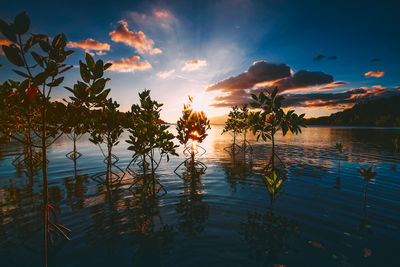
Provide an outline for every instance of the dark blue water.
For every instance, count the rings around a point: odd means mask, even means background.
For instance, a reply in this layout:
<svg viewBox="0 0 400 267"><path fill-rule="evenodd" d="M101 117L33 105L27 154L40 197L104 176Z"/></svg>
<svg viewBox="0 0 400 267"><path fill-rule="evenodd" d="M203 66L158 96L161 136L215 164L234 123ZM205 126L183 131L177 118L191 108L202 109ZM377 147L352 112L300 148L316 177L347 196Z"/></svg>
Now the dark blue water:
<svg viewBox="0 0 400 267"><path fill-rule="evenodd" d="M399 129L381 129L310 127L297 136L289 135L278 140L277 151L285 166L287 179L275 203L273 213L269 213L269 196L263 183L262 170L270 156L270 144L251 141L254 150L252 158L238 155L234 158L223 149L231 143L231 136L220 135L222 127L214 126L202 146L208 151L201 160L208 167L204 174L186 175L180 170L181 178L172 171L183 161L183 157L173 157L159 166L158 177L169 193L152 198L128 189L135 179L127 174L120 185L108 189L90 178L94 174L106 170L100 150L83 137L78 141L78 149L83 155L77 161L77 168L75 173L73 162L64 156L73 148L68 138L59 139L49 150L49 198L58 215L58 222L71 229L70 242L58 237L48 250L49 266L273 266L278 263L287 266L400 266L400 154L393 152L391 138L400 135ZM0 266L43 266L42 184L40 168L34 175L22 167L16 167L11 163L24 149L16 142L0 144ZM377 172L376 179L369 184L366 204L363 196L364 182L357 169L372 165ZM124 169L130 161L131 153L127 149L126 134L114 152L120 159L117 165ZM343 143L344 153L341 158L340 181L338 186L338 155L334 146L339 141Z"/></svg>

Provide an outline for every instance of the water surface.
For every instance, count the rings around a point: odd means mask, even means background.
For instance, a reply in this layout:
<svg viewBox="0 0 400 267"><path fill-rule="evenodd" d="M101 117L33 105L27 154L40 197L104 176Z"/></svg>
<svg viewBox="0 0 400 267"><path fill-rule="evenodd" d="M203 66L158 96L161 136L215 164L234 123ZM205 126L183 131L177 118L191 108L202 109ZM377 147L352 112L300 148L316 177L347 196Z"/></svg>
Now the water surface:
<svg viewBox="0 0 400 267"><path fill-rule="evenodd" d="M308 127L298 136L290 135L278 138L277 152L286 167L286 180L282 191L276 200L273 214L269 213L269 197L264 184L262 172L270 156L270 144L249 140L253 147L253 157L232 156L223 149L231 143L231 135L221 135L222 126L214 126L202 146L208 151L201 160L208 167L204 174L188 175L180 168L178 177L173 171L185 158L172 157L169 162L163 162L158 171L158 177L169 193L154 199L129 191L133 178L127 174L120 185L109 189L91 179L92 175L105 170L100 150L83 136L78 143L78 151L82 153L75 171L73 162L64 156L72 149L71 140L63 137L49 149L49 198L57 213L59 222L72 230L69 241L58 238L49 249L49 266L272 266L279 263L288 266L399 266L400 245L400 155L393 152L391 138L400 135L400 129ZM43 266L42 193L41 172L31 173L21 167L16 167L11 163L24 150L19 144L13 142L0 145L0 248L1 266ZM363 198L364 182L357 169L374 165L378 174L369 187L365 207ZM127 150L125 133L114 152L120 159L118 166L125 169L131 158L131 152ZM338 155L334 146L339 141L343 143L345 153L341 157L340 182L338 186Z"/></svg>

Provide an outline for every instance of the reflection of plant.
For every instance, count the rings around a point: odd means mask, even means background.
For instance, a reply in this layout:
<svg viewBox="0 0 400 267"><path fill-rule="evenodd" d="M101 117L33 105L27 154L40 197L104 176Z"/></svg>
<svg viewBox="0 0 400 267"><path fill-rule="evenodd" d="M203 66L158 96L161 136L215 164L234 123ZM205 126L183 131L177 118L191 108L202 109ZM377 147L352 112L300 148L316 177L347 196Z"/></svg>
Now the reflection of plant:
<svg viewBox="0 0 400 267"><path fill-rule="evenodd" d="M335 147L339 154L338 155L338 177L336 181L338 185L339 183L340 185L340 173L341 155L343 152L343 147L342 143L338 142L340 143L336 143Z"/></svg>
<svg viewBox="0 0 400 267"><path fill-rule="evenodd" d="M304 122L304 114L298 115L292 110L289 110L286 114L282 108L281 108L284 97L278 95L278 87L272 90L268 91L266 96L262 91L258 96L252 94L253 101L251 104L252 108L262 109L251 116L251 124L253 133L257 135L257 141L260 137L265 141L269 138L272 142L272 153L270 161L268 165L271 171L275 171L275 163L274 158L278 156L275 151L275 135L278 131L282 131L283 137L289 131L295 134L301 133L301 127L305 127Z"/></svg>
<svg viewBox="0 0 400 267"><path fill-rule="evenodd" d="M265 176L267 190L268 190L270 196L270 200L271 204L270 209L272 211L274 203L275 198L277 194L278 194L282 187L282 184L283 180L277 177L279 176L277 174L274 170L270 176Z"/></svg>
<svg viewBox="0 0 400 267"><path fill-rule="evenodd" d="M393 148L394 152L399 152L399 141L398 137L396 137L392 139Z"/></svg>
<svg viewBox="0 0 400 267"><path fill-rule="evenodd" d="M208 204L203 202L203 197L200 188L202 185L201 177L205 172L202 170L193 170L188 166L182 176L184 184L184 190L182 194L178 197L179 201L176 208L176 212L180 214L179 219L179 227L180 231L187 233L189 235L194 235L203 231L204 229L204 224L209 215L209 208Z"/></svg>
<svg viewBox="0 0 400 267"><path fill-rule="evenodd" d="M139 94L140 102L141 103L132 105L129 115L131 119L128 129L131 134L126 142L131 145L127 149L134 152L131 162L127 168L127 170L131 172L130 165L140 159L139 165L145 175L149 165L150 167L153 187L153 191L155 191L155 183L157 183L163 188L161 184L158 180L156 181L154 174L164 156L165 156L169 162L169 155L179 156L175 151L177 145L173 144L174 135L168 132L169 126L162 123L160 115L162 105L151 99L149 90L146 90ZM155 159L157 152L159 157L158 161Z"/></svg>
<svg viewBox="0 0 400 267"><path fill-rule="evenodd" d="M73 141L73 150L65 155L65 156L74 161L75 166L76 165L76 161L82 154L77 151L76 144L77 140L84 134L88 131L87 126L87 109L81 106L76 105L71 103L69 103L66 109L66 111L63 117L64 121L64 128L63 130L67 137Z"/></svg>
<svg viewBox="0 0 400 267"><path fill-rule="evenodd" d="M363 176L365 182L364 195L364 203L366 200L367 191L369 183L369 182L373 180L376 175L376 173L373 168L373 166L371 166L367 169L362 168L358 170L361 176Z"/></svg>
<svg viewBox="0 0 400 267"><path fill-rule="evenodd" d="M269 212L262 214L255 211L253 212L248 212L247 221L240 223L240 233L242 237L247 243L252 257L265 260L265 267L272 263L276 263L279 253L286 253L290 250L293 250L297 247L293 244L300 236L301 232L300 225L297 221L281 216L276 216L272 213Z"/></svg>

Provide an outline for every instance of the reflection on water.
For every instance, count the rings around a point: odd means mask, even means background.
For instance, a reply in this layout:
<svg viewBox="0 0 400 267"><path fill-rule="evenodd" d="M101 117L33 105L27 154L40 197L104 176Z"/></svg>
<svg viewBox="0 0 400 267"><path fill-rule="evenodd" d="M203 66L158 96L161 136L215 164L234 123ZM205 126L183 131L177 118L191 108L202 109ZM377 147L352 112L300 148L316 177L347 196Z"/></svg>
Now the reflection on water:
<svg viewBox="0 0 400 267"><path fill-rule="evenodd" d="M277 152L286 168L286 180L275 204L273 213L269 212L269 196L263 180L263 171L271 152L269 143L256 143L253 136L246 137L253 149L253 157L230 154L223 150L232 142L230 136L221 136L222 127L214 126L202 145L208 152L200 159L207 167L206 171L181 167L178 176L173 170L186 159L182 156L162 163L157 171L157 178L167 191L166 195L154 194L137 186L131 187L136 178L126 174L121 183L109 188L92 180L92 175L105 171L102 154L83 136L77 143L81 157L74 162L65 157L74 145L67 138L61 139L49 150L49 200L57 214L57 221L72 230L69 241L56 237L53 245L49 245L49 266L63 266L125 265L132 266L188 266L192 265L251 266L281 264L291 266L397 266L400 236L399 192L400 188L399 152L394 152L392 140L400 136L400 130L384 129L309 127L299 136L289 135L277 139ZM15 142L4 142L0 143L0 254L3 266L39 266L43 264L43 190L40 167L28 169L23 160L16 164L15 159L27 151ZM118 164L124 170L132 158L124 141L128 138L125 133L113 153L119 158ZM357 170L372 165L377 172L376 179L369 184L367 201L364 201L364 182ZM339 159L335 144L339 142L343 143L343 153L340 157L340 188L336 187Z"/></svg>

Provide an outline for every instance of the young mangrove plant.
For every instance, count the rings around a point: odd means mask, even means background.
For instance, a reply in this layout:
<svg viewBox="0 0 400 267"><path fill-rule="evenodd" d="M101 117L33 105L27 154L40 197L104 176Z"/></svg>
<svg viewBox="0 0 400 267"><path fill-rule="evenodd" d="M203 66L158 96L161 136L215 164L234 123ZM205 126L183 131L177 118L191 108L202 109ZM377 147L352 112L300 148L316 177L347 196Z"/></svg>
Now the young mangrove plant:
<svg viewBox="0 0 400 267"><path fill-rule="evenodd" d="M120 142L118 140L123 131L120 121L121 116L118 110L119 104L110 98L102 106L102 110L96 110L92 113L92 117L89 128L90 136L89 141L98 146L100 149L104 157L103 161L106 165L106 173L102 172L94 175L92 179L108 186L115 183L119 183L123 179L125 172L115 164L120 160L117 156L112 153L113 148ZM102 144L106 146L105 153L102 147ZM117 172L113 171L113 166L118 170Z"/></svg>
<svg viewBox="0 0 400 267"><path fill-rule="evenodd" d="M251 124L250 119L252 115L253 114L249 112L248 106L246 103L240 110L240 128L243 134L243 140L242 149L245 154L248 149L251 154L253 150L251 145L250 144L247 140L247 132L249 131Z"/></svg>
<svg viewBox="0 0 400 267"><path fill-rule="evenodd" d="M242 148L236 143L237 135L241 133L242 131L242 115L238 107L234 106L230 112L229 112L227 120L225 122L225 126L222 132L222 134L229 133L233 136L233 141L232 145L229 146L224 148L225 151L235 154L235 152L238 150Z"/></svg>
<svg viewBox="0 0 400 267"><path fill-rule="evenodd" d="M374 171L373 166L371 166L367 169L361 168L357 171L359 172L361 176L363 176L365 182L364 193L364 206L366 203L367 193L369 182L371 182L374 178L376 176L376 172Z"/></svg>
<svg viewBox="0 0 400 267"><path fill-rule="evenodd" d="M62 108L59 104L51 102L51 92L63 82L64 77L59 76L73 66L68 66L63 62L74 52L65 50L67 42L66 36L62 33L57 35L51 39L47 36L43 34L28 34L30 26L30 19L26 12L22 12L15 17L13 22L10 24L0 19L0 31L9 41L11 45L3 45L2 48L8 61L17 68L12 70L23 79L19 88L21 94L24 90L28 97L27 101L32 101L37 97L37 106L40 118L34 128L38 129L35 133L40 141L40 146L42 153L42 167L43 189L44 213L44 232L45 254L45 265L47 265L47 244L49 232L53 230L65 236L61 226L52 221L49 214L50 205L48 197L47 150L61 135L60 130L62 125L55 120L54 115L60 113L54 110ZM13 132L12 134L14 138L18 138Z"/></svg>
<svg viewBox="0 0 400 267"><path fill-rule="evenodd" d="M139 94L140 104L132 104L131 111L127 114L130 118L130 122L127 129L130 133L129 139L125 141L131 145L127 148L134 153L131 161L127 167L127 171L133 176L137 176L138 171L134 170L133 165L137 165L140 169L143 175L139 176L149 180L143 181L143 187L150 189L154 193L159 192L162 188L166 194L165 188L155 176L155 172L159 166L161 161L165 156L168 162L170 155L178 156L175 150L178 146L174 144L173 139L176 137L168 131L169 126L163 123L160 116L161 108L163 105L151 99L149 90L145 90ZM137 185L135 182L132 186Z"/></svg>
<svg viewBox="0 0 400 267"><path fill-rule="evenodd" d="M283 163L280 159L275 151L275 136L278 131L282 131L283 137L289 131L295 134L301 133L301 127L305 127L304 122L304 114L298 115L293 110L289 110L286 114L282 108L282 102L285 98L278 94L278 88L267 91L265 95L262 91L257 97L254 93L251 95L254 101L251 103L251 107L262 110L254 113L251 117L251 127L253 134L257 135L257 140L261 139L264 141L270 139L272 143L272 150L271 157L267 166L267 170L271 173L276 170L275 163L275 157L279 159Z"/></svg>
<svg viewBox="0 0 400 267"><path fill-rule="evenodd" d="M177 166L174 172L176 173L180 166L189 164L193 170L198 167L205 169L207 168L206 165L196 159L196 156L201 157L206 152L204 148L199 145L206 138L208 134L206 133L210 128L210 122L203 111L195 111L192 106L193 102L193 98L189 96L189 102L184 105L182 112L182 116L177 122L176 130L178 131L177 138L180 143L184 145L185 147L183 152L187 159Z"/></svg>
<svg viewBox="0 0 400 267"><path fill-rule="evenodd" d="M278 193L279 193L282 187L283 179L278 178L276 171L272 171L272 174L270 175L266 175L265 178L265 182L267 189L269 193L270 199L270 212L272 213L274 205L274 202Z"/></svg>
<svg viewBox="0 0 400 267"><path fill-rule="evenodd" d="M339 185L341 181L340 173L341 161L341 155L343 152L343 144L339 142L340 143L336 143L335 147L338 153L338 176L336 180L336 183Z"/></svg>
<svg viewBox="0 0 400 267"><path fill-rule="evenodd" d="M72 88L64 87L74 95L70 97L70 104L81 112L87 114L89 118L87 122L88 131L91 133L90 141L99 146L105 159L106 168L106 172L96 174L92 178L101 183L108 185L113 182L122 180L120 174L111 171L113 165L124 174L124 173L115 163L119 160L116 156L112 154L112 147L118 143L118 138L122 132L122 128L119 123L120 115L117 110L118 104L107 98L111 89L105 89L106 84L111 79L103 77L105 72L111 65L111 63L105 63L100 59L95 61L90 54L86 53L85 62L79 61L80 69L80 74L82 81L78 81ZM107 147L107 153L105 154L101 147L104 142ZM101 177L105 175L105 179Z"/></svg>
<svg viewBox="0 0 400 267"><path fill-rule="evenodd" d="M399 141L398 137L396 137L392 139L393 151L396 153L398 153L400 149L399 148Z"/></svg>

